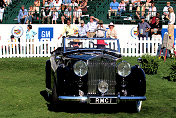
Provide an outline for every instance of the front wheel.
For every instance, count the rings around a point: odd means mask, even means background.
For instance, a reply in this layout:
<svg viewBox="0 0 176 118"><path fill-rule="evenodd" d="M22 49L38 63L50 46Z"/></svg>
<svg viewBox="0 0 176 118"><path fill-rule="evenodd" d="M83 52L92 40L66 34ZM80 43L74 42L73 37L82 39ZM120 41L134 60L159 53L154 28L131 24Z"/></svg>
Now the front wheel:
<svg viewBox="0 0 176 118"><path fill-rule="evenodd" d="M52 99L51 97L52 101L51 100L52 104L58 104L59 102L57 94L56 85L55 81L54 84L52 92Z"/></svg>

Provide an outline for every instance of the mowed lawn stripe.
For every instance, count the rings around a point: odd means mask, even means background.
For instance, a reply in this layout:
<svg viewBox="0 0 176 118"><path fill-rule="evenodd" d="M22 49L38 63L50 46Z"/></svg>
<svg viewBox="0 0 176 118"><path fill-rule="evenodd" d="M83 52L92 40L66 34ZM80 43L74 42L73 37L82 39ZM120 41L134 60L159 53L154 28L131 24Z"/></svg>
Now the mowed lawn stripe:
<svg viewBox="0 0 176 118"><path fill-rule="evenodd" d="M100 108L104 110L101 112L93 106L89 106L89 108L82 106L82 108L77 108L77 106L72 106L71 109L67 110L67 107L59 112L50 111L48 106L49 104L40 94L41 91L45 90L45 61L50 58L4 58L0 60L0 118L7 118L5 117L14 118L73 118L117 118L115 117L124 118L134 118L138 117L159 118L172 118L176 117L176 82L171 82L162 78L169 75L169 69L174 59L167 59L165 63L161 60L157 75L146 75L147 85L147 92L146 94L147 100L143 102L142 111L139 113L129 113L116 111L116 106L105 106L101 105ZM122 58L133 65L137 64L137 57L126 57ZM82 112L81 109L85 109L86 112ZM107 110L109 112L103 112Z"/></svg>

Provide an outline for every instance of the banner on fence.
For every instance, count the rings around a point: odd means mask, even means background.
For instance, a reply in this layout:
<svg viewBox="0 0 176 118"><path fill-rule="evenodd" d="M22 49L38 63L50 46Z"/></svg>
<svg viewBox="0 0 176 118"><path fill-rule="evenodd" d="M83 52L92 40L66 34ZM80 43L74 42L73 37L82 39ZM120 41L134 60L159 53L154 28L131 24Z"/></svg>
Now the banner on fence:
<svg viewBox="0 0 176 118"><path fill-rule="evenodd" d="M48 39L53 42L60 42L61 44L61 40L58 40L58 38L63 31L62 31L65 25L61 24L34 24L33 23L32 28L38 35L35 35L34 39L37 40L42 41L46 39ZM25 42L26 40L26 38L27 24L2 24L0 30L1 41L5 41L10 38L11 35L13 34L16 38L20 38L21 42ZM137 25L115 25L115 28L117 32L117 36L119 40L120 44L130 42L128 41L133 41L137 40ZM167 26L163 26L162 34L164 34L164 32L167 32ZM175 39L176 37L176 25L175 27ZM108 26L106 23L105 27L108 28Z"/></svg>
<svg viewBox="0 0 176 118"><path fill-rule="evenodd" d="M52 38L53 40L53 27L39 27L38 30L38 38L40 42L42 38L45 39L50 39L50 42Z"/></svg>
<svg viewBox="0 0 176 118"><path fill-rule="evenodd" d="M32 28L36 33L37 31L37 35L35 35L34 39L37 40L42 41L46 39L50 39L48 40L55 42L53 41L61 42L61 40L58 40L58 38L63 31L61 30L65 27L64 26L63 24L34 24L33 23ZM26 38L27 24L5 24L1 25L0 33L1 39L3 41L7 41L5 40L9 39L12 34L17 38L20 38L21 42L25 42L26 40ZM115 25L115 28L117 32L117 36L120 42L126 42L130 40L135 40L137 37L137 25ZM107 28L108 28L108 25L103 25Z"/></svg>

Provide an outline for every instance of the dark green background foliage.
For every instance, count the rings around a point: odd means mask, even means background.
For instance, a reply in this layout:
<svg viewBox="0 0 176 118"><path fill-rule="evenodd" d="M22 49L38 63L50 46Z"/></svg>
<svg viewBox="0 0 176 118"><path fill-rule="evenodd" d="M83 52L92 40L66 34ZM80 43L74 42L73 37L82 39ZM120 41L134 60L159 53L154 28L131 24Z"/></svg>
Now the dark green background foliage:
<svg viewBox="0 0 176 118"><path fill-rule="evenodd" d="M173 64L172 63L170 70L171 68L170 77L171 82L172 81L176 81L176 59Z"/></svg>
<svg viewBox="0 0 176 118"><path fill-rule="evenodd" d="M153 75L146 75L147 87L147 92L146 94L147 100L143 102L142 111L139 113L129 113L122 110L115 105L103 105L95 107L96 106L89 106L88 108L83 106L78 107L73 105L72 107L65 105L63 109L63 107L59 107L60 110L56 110L56 112L50 109L49 104L43 97L40 93L41 91L45 90L45 61L49 58L4 58L0 60L0 118L7 118L5 117L12 118L118 118L139 118L143 117L148 118L176 118L176 82L169 81L165 79L161 79L165 76L169 76L171 70L170 68L173 63L173 59L167 59L165 63L161 63L158 69L157 74ZM127 57L122 59L125 60L133 65L137 64L137 58L133 57Z"/></svg>

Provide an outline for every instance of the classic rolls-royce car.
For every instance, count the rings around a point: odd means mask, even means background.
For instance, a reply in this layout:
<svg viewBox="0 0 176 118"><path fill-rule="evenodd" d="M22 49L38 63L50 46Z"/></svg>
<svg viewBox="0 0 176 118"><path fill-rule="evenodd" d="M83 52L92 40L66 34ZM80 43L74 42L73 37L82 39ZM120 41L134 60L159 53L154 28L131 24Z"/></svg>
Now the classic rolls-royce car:
<svg viewBox="0 0 176 118"><path fill-rule="evenodd" d="M92 43L92 39L86 39L88 42L89 48L83 48L85 46L81 46L82 48L75 48L68 45L73 43L73 42L66 45L67 38L63 38L63 47L58 47L55 51L51 52L51 56L49 60L46 61L46 90L51 98L51 103L60 103L64 101L68 101L80 103L91 104L117 104L121 102L132 103L133 107L133 111L140 112L142 104L142 101L146 100L145 94L146 92L146 85L145 74L143 70L141 69L139 65L132 66L127 62L122 60L122 56L117 49L111 49L106 45L104 49L98 49L96 45ZM105 41L110 40L110 41L113 39L104 39ZM95 44L95 40L100 40L98 39L93 39ZM86 42L81 42L80 45L85 43ZM91 48L90 45L93 45L94 48ZM110 47L115 47L114 45Z"/></svg>

